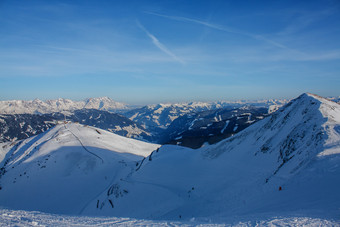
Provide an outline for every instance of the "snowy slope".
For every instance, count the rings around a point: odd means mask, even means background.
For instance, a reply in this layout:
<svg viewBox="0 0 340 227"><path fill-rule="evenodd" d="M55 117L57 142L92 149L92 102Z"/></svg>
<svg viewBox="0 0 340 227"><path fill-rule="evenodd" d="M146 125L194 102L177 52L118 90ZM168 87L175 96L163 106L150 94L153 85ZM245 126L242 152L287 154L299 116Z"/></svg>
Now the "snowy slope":
<svg viewBox="0 0 340 227"><path fill-rule="evenodd" d="M117 102L107 97L102 97L98 98L90 98L83 101L73 101L69 99L65 99L61 98L54 100L48 100L44 101L37 99L28 101L20 100L0 101L0 114L40 114L76 110L85 108L88 109L95 109L108 111L115 112L123 110L128 109L128 106L122 103Z"/></svg>
<svg viewBox="0 0 340 227"><path fill-rule="evenodd" d="M169 145L160 147L115 136L107 132L74 124L60 125L44 134L14 145L8 144L1 146L0 159L3 159L1 173L0 205L13 209L38 210L48 212L66 214L78 214L94 216L110 216L148 219L179 220L223 220L233 217L312 217L306 220L333 219L339 220L340 196L338 192L340 175L340 105L312 94L303 94L270 116L254 124L232 137L213 145L194 150L187 148ZM294 219L298 223L303 224L302 219ZM289 218L288 222L293 223Z"/></svg>
<svg viewBox="0 0 340 227"><path fill-rule="evenodd" d="M54 213L73 214L79 214L97 195L111 187L112 181L122 173L128 174L135 165L137 161L148 155L159 146L138 141L119 136L99 129L78 124L61 124L44 133L34 137L14 143L1 144L0 150L1 172L0 182L1 186L0 195L0 205L14 209L37 210Z"/></svg>
<svg viewBox="0 0 340 227"><path fill-rule="evenodd" d="M128 194L101 194L98 198L102 201L111 200L115 207L109 206L107 202L100 209L96 209L94 204L90 204L83 213L89 214L137 217L137 218L188 219L195 217L209 217L218 218L236 215L257 215L270 212L276 215L299 214L330 218L339 218L340 196L338 192L340 175L340 105L312 94L303 94L269 117L256 123L233 137L216 144L197 150L173 146L164 146L140 163L135 172L115 182L118 191L128 191Z"/></svg>

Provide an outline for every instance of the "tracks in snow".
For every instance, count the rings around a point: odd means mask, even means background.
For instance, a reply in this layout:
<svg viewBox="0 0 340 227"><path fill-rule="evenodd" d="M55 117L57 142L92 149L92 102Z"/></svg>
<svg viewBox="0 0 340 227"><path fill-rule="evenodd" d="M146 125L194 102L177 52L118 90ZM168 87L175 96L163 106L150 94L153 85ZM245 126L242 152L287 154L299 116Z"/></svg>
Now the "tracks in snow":
<svg viewBox="0 0 340 227"><path fill-rule="evenodd" d="M86 147L82 142L79 137L74 134L76 133L73 133L70 129L66 127L66 123L65 125L65 129L67 129L79 142L85 151L86 151L92 155L96 157L102 161L103 164L104 162L104 161L101 157L96 154L92 152L88 149Z"/></svg>

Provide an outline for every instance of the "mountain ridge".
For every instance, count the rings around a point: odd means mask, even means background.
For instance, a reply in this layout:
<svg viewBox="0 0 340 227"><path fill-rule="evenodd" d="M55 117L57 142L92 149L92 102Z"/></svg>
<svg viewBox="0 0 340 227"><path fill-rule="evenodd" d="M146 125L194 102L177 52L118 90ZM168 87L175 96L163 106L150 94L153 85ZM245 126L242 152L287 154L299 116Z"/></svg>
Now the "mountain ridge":
<svg viewBox="0 0 340 227"><path fill-rule="evenodd" d="M254 124L237 134L214 145L207 146L195 151L185 148L180 148L173 146L163 146L151 155L152 159L145 162L141 168L122 182L116 182L123 188L132 192L128 195L115 199L117 208L113 210L106 208L100 213L118 215L126 213L139 218L151 218L150 213L162 219L172 219L198 217L216 217L245 214L255 212L299 212L303 211L310 214L326 213L336 215L339 209L340 197L337 191L339 184L337 180L340 175L339 161L340 147L340 137L339 133L340 119L340 107L337 103L309 94L303 94L273 114ZM132 208L125 205L130 203L138 197L140 202ZM153 208L152 201L157 201L162 204L162 208L158 207ZM171 166L176 162L176 168ZM89 213L94 211L88 208Z"/></svg>
<svg viewBox="0 0 340 227"><path fill-rule="evenodd" d="M94 109L110 111L118 112L124 110L128 109L127 105L123 103L117 102L110 98L106 97L101 97L99 98L88 98L82 101L73 101L70 99L58 98L60 99L49 100L43 101L38 99L27 101L22 100L18 100L0 101L0 113L5 114L23 114L27 113L32 114L41 114L66 111L71 111L85 108L86 109Z"/></svg>
<svg viewBox="0 0 340 227"><path fill-rule="evenodd" d="M92 127L88 128L75 124L68 124L59 126L63 133L51 135L41 141L42 146L37 146L35 141L31 139L15 144L8 143L0 149L3 161L0 196L0 204L9 208L36 209L21 193L27 193L23 188L29 191L36 186L37 181L27 180L23 170L29 171L24 164L32 165L30 177L38 173L37 179L49 179L50 186L45 186L44 196L60 196L59 201L41 200L39 210L51 212L97 216L108 216L171 220L189 220L196 217L215 219L240 215L254 215L268 213L291 215L297 213L308 216L333 218L338 217L340 198L338 191L340 171L340 105L315 95L305 93L287 104L274 113L259 121L231 137L213 145L206 146L196 150L172 145L144 145L150 149L144 155L137 158L126 152L120 153L119 157L106 155L105 146L101 139L107 132ZM48 187L64 187L52 182L62 182L63 177L68 177L68 187L72 187L74 191L85 191L87 196L73 198L71 194L60 195ZM45 155L54 150L50 157L45 156L25 157L35 149ZM63 149L76 152L77 155L66 158ZM79 179L97 179L90 184L79 183ZM83 129L89 130L84 137L81 133ZM108 181L100 181L104 176L110 177ZM96 168L104 163L102 172ZM85 147L103 160L86 151ZM77 136L72 136L67 127ZM76 138L83 141L82 147ZM60 171L68 174L59 176ZM58 165L54 167L53 161L57 161ZM123 145L124 149L129 149L128 145ZM87 173L94 177L86 178ZM50 207L49 202L57 205ZM36 196L32 201L41 198ZM55 150L55 146L63 148ZM63 143L57 146L59 140Z"/></svg>
<svg viewBox="0 0 340 227"><path fill-rule="evenodd" d="M111 186L110 182L122 172L129 172L136 162L147 156L160 145L146 143L141 141L134 140L113 134L104 130L74 123L59 124L46 132L31 138L13 143L0 144L0 162L2 166L0 177L1 186L0 195L1 205L32 210L44 210L51 213L78 214L96 194Z"/></svg>

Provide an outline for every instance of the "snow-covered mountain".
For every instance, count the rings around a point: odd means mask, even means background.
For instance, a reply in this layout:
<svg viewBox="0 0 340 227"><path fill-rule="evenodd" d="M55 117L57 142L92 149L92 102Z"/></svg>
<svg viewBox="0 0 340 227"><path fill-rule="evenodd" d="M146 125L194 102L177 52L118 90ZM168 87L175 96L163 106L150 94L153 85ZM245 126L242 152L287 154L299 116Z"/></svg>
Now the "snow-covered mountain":
<svg viewBox="0 0 340 227"><path fill-rule="evenodd" d="M137 161L148 155L160 146L119 136L103 130L78 124L60 124L46 132L37 136L18 142L1 144L0 151L1 168L0 175L0 200L1 206L10 207L15 209L38 210L54 213L75 214L81 213L84 208L102 192L117 189L112 187L112 183L123 171L126 176L135 166ZM122 191L126 195L128 191Z"/></svg>
<svg viewBox="0 0 340 227"><path fill-rule="evenodd" d="M55 213L143 218L189 220L197 217L212 220L243 215L256 217L268 214L287 217L293 215L318 217L330 219L339 218L340 196L338 192L340 172L340 105L312 94L303 94L263 120L257 122L232 137L215 144L195 150L179 146L167 145L160 147L120 137L98 129L74 124L60 125L38 136L13 144L1 144L1 176L0 205L14 209L37 210Z"/></svg>
<svg viewBox="0 0 340 227"><path fill-rule="evenodd" d="M146 128L131 120L119 114L113 113L107 111L103 111L95 109L81 109L70 112L65 116L66 120L74 122L78 122L82 124L92 126L112 132L116 134L130 138L138 139L144 141L153 141L155 140L154 136L151 131L147 130ZM51 114L45 114L59 120L64 120L64 113L53 113Z"/></svg>
<svg viewBox="0 0 340 227"><path fill-rule="evenodd" d="M54 126L59 121L63 121L65 120L75 122L79 122L83 124L100 128L129 138L133 138L141 140L154 141L154 136L143 127L125 117L115 113L93 109L81 109L79 110L69 111L66 113L60 113L42 114L38 115L34 114L15 114L11 115L7 114L0 114L0 142L13 141L27 138L41 133Z"/></svg>
<svg viewBox="0 0 340 227"><path fill-rule="evenodd" d="M164 144L175 144L192 148L198 148L207 143L212 144L216 143L235 134L268 115L268 108L249 106L245 106L238 108L223 108L188 114L182 116L175 119L163 133L159 143Z"/></svg>
<svg viewBox="0 0 340 227"><path fill-rule="evenodd" d="M135 122L119 114L93 109L82 109L60 113L42 114L38 115L34 114L15 114L11 115L5 114L0 114L0 142L13 141L24 139L41 133L54 126L57 121L62 121L66 120L100 128L126 137L135 139L163 144L178 144L189 147L196 148L201 147L203 143L208 142L211 144L215 143L240 131L267 115L267 109L249 106L238 108L225 108L188 114L180 117L173 121L166 131L153 127L146 127Z"/></svg>
<svg viewBox="0 0 340 227"><path fill-rule="evenodd" d="M280 100L272 99L270 100L261 100L251 101L247 100L233 101L205 102L177 103L179 104L165 104L149 105L122 113L123 115L136 122L148 126L157 127L165 129L177 118L188 114L196 113L204 111L211 110L226 108L239 108L245 106L250 106L268 108L269 113L276 111L280 107L287 103L289 101L285 99Z"/></svg>
<svg viewBox="0 0 340 227"><path fill-rule="evenodd" d="M312 94L303 94L272 115L256 123L234 136L219 143L196 150L174 146L163 146L138 165L135 172L113 183L121 190L126 190L130 193L120 195L103 193L97 199L101 201L106 201L103 207L97 209L94 201L84 210L85 214L101 214L142 218L181 219L189 219L195 217L225 217L237 215L258 215L262 213L311 215L337 218L340 205L339 183L340 171L340 105ZM112 208L107 200L111 201L116 205Z"/></svg>
<svg viewBox="0 0 340 227"><path fill-rule="evenodd" d="M45 115L25 114L10 114L12 115L4 114L0 114L0 142L14 141L24 139L36 135L45 131L50 128L55 126L55 119Z"/></svg>
<svg viewBox="0 0 340 227"><path fill-rule="evenodd" d="M48 100L44 101L37 99L28 101L18 100L4 101L0 101L0 114L40 114L58 112L67 111L71 111L85 108L86 109L95 109L108 111L113 112L117 112L128 109L128 106L125 104L117 102L107 97L102 97L100 98L90 98L83 101L73 101L69 99L65 99L61 98L54 100Z"/></svg>

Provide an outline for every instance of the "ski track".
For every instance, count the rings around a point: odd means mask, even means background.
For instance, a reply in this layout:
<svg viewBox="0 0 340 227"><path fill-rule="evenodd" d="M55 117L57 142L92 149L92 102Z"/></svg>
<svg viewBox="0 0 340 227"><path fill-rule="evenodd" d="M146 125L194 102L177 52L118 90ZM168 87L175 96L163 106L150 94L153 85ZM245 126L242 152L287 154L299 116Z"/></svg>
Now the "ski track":
<svg viewBox="0 0 340 227"><path fill-rule="evenodd" d="M86 151L96 157L102 161L103 164L104 162L104 161L101 157L90 151L86 148L78 136L76 136L74 132L73 132L68 128L66 127L66 123L65 125L65 129L67 129L79 142L84 149Z"/></svg>

